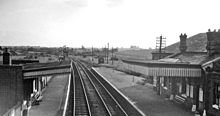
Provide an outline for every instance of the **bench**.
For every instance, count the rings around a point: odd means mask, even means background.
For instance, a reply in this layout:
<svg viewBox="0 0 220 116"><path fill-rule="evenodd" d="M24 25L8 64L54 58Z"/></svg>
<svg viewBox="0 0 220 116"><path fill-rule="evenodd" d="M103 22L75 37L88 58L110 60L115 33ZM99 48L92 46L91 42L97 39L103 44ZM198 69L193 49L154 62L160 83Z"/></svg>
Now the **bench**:
<svg viewBox="0 0 220 116"><path fill-rule="evenodd" d="M184 103L186 100L185 98L181 96L175 95L175 98L177 101L178 102Z"/></svg>
<svg viewBox="0 0 220 116"><path fill-rule="evenodd" d="M39 105L39 102L41 102L43 98L42 94L40 92L36 92L36 94L35 92L32 98L31 97L32 105Z"/></svg>

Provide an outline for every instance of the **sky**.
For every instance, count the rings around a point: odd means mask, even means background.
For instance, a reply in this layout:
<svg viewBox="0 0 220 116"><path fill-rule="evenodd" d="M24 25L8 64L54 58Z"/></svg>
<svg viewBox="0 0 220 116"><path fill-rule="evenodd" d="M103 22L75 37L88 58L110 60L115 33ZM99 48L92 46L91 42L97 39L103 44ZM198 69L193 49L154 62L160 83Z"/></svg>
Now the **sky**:
<svg viewBox="0 0 220 116"><path fill-rule="evenodd" d="M59 47L66 45L68 47L81 47L82 45L86 47L106 47L108 42L111 47L122 47L126 48L132 46L138 46L142 48L155 48L156 38L161 35L165 37L167 46L179 41L179 35L182 33L186 33L189 37L199 33L203 33L208 31L208 29L215 30L220 29L220 0L0 0L0 46L36 46Z"/></svg>

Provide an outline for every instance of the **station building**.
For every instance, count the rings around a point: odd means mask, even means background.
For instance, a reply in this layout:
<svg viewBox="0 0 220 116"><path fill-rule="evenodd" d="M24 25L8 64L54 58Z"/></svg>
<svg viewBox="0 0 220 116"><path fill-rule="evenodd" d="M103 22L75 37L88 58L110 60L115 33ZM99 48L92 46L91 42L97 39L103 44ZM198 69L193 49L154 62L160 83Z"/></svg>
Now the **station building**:
<svg viewBox="0 0 220 116"><path fill-rule="evenodd" d="M152 84L154 85L156 92L160 95L180 104L189 110L194 111L200 112L202 115L204 111L209 115L219 116L220 114L220 59L220 31L216 32L216 31L211 32L210 30L206 33L199 34L194 37L188 38L186 34L180 34L180 42L174 45L172 45L172 49L168 52L162 53L152 53L153 60L145 61L123 60L123 67L133 71L139 72L147 76L152 79ZM178 52L175 50L179 48ZM173 51L173 54L169 54ZM200 42L200 44L197 43Z"/></svg>
<svg viewBox="0 0 220 116"><path fill-rule="evenodd" d="M28 115L28 111L31 107L33 105L37 102L34 102L41 97L42 93L45 89L47 85L47 84L52 77L52 75L59 74L69 74L70 72L70 63L69 61L65 62L59 62L41 63L37 63L40 61L32 60L11 60L11 56L7 49L7 47L2 54L2 63L0 66L0 115L3 116L26 116Z"/></svg>

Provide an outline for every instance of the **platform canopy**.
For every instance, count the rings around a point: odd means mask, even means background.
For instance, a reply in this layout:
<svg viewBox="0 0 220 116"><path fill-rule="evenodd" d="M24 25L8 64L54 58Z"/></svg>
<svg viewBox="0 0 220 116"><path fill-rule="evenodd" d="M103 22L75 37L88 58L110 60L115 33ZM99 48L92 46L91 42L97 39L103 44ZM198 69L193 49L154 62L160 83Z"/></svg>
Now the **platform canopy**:
<svg viewBox="0 0 220 116"><path fill-rule="evenodd" d="M150 76L162 76L169 77L167 76L172 77L201 77L201 69L197 68L170 68L154 67L154 68L152 67L148 68L150 67L146 68L147 70L147 74Z"/></svg>
<svg viewBox="0 0 220 116"><path fill-rule="evenodd" d="M40 76L54 75L61 74L69 74L71 71L71 63L70 61L67 61L63 62L55 62L45 63L41 63L25 64L23 67L23 78L26 79L36 78Z"/></svg>
<svg viewBox="0 0 220 116"><path fill-rule="evenodd" d="M135 65L137 69L134 69L139 71L140 68L140 72L146 74L144 75L153 76L176 77L201 77L202 69L201 71L201 67L202 66L193 64L179 63L164 62L158 61L141 61L127 60L123 60L123 62L128 64Z"/></svg>

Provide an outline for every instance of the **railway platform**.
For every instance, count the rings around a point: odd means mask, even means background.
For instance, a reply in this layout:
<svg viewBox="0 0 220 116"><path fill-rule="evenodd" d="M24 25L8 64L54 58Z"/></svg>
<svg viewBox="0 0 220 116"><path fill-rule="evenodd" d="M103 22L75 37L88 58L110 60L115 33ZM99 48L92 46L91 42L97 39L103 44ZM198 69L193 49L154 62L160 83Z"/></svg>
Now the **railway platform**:
<svg viewBox="0 0 220 116"><path fill-rule="evenodd" d="M152 85L149 84L143 85L138 84L138 82L142 80L142 78L129 75L119 71L114 71L113 73L112 69L108 68L100 67L102 68L96 68L97 71L104 76L124 94L136 104L140 110L141 110L148 116L194 116L195 114L184 109L178 104L176 104L170 101L165 99L162 97L157 95L155 91L153 89Z"/></svg>
<svg viewBox="0 0 220 116"><path fill-rule="evenodd" d="M65 102L66 92L67 92L68 80L69 75L65 74L66 75L58 75L54 76L52 80L49 82L48 86L44 92L43 93L43 97L44 95L42 102L41 101L39 105L36 105L32 106L29 112L29 116L61 116L62 114Z"/></svg>

